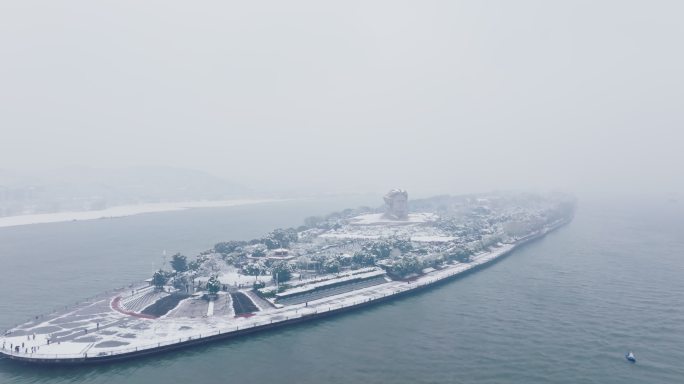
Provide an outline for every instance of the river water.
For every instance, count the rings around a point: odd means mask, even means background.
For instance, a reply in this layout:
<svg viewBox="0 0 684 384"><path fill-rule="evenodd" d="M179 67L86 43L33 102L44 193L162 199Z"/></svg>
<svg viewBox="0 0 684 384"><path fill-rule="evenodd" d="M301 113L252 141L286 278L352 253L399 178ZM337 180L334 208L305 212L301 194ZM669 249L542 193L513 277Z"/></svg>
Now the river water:
<svg viewBox="0 0 684 384"><path fill-rule="evenodd" d="M117 364L88 367L46 368L0 360L0 383L317 383L669 383L684 382L684 208L680 202L610 203L581 202L573 222L544 238L518 250L488 268L423 293L344 315L237 339ZM0 229L0 329L6 329L30 317L148 276L163 262L161 250L193 255L221 240L248 239L262 235L276 227L300 225L306 216L325 214L342 208L376 204L372 198L353 198L282 202L240 207L215 208L140 215L115 219L24 226ZM639 359L637 364L628 364L622 355L632 349Z"/></svg>

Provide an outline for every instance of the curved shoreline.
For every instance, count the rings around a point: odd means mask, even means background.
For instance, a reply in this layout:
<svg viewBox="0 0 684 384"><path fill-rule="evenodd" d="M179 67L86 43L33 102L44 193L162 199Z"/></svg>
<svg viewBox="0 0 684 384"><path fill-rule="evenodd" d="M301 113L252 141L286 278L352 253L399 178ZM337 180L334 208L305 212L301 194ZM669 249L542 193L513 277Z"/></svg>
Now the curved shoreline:
<svg viewBox="0 0 684 384"><path fill-rule="evenodd" d="M320 310L313 306L308 308L308 313L302 305L275 311L273 314L280 315L290 314L282 319L258 321L242 323L228 329L219 329L204 336L181 338L157 343L157 345L138 347L121 351L114 349L108 352L104 350L95 356L79 355L45 355L41 356L10 352L0 350L2 355L12 360L34 364L51 365L59 364L64 365L94 364L120 361L148 355L157 354L220 340L242 336L257 332L270 330L289 325L326 317L359 309L372 305L385 302L415 293L423 292L445 283L468 275L502 259L516 249L549 233L568 223L571 219L565 219L515 242L517 243L504 245L493 251L476 256L474 261L467 264L455 264L420 276L414 283L392 282L385 285L358 290L377 294L369 298L345 302L344 295L339 295L343 303L337 306L330 304L326 309L324 304ZM352 299L354 295L345 295ZM294 309L295 315L291 316Z"/></svg>
<svg viewBox="0 0 684 384"><path fill-rule="evenodd" d="M170 212L199 208L212 208L242 206L246 205L284 201L287 199L235 199L233 200L201 201L169 202L170 203L148 203L136 205L124 205L107 208L101 210L85 211L72 211L38 214L31 214L0 217L0 228L7 228L27 225L57 223L61 222L80 221L126 217L140 214Z"/></svg>

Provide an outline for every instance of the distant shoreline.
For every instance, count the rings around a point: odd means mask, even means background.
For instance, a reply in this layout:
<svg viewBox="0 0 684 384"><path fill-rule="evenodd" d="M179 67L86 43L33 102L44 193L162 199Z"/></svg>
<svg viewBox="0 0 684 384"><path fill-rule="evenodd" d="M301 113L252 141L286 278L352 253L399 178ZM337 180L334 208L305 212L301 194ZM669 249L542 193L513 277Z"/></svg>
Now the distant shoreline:
<svg viewBox="0 0 684 384"><path fill-rule="evenodd" d="M284 199L237 199L233 200L207 201L192 201L160 203L151 203L132 205L125 205L112 207L101 210L85 211L72 211L42 214L34 214L0 217L0 228L39 224L56 223L60 222L94 220L104 218L116 218L148 213L155 213L177 211L198 208L230 207L256 204L272 202L284 201Z"/></svg>

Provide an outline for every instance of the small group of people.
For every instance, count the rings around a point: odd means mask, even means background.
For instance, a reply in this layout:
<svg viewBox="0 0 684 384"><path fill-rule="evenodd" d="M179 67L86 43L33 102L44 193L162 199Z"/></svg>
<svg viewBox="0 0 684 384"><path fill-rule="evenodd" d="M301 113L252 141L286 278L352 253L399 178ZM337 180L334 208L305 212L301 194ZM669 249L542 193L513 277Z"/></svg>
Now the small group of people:
<svg viewBox="0 0 684 384"><path fill-rule="evenodd" d="M40 345L29 346L26 342L22 342L21 345L17 344L9 343L9 348L7 348L7 342L3 340L2 345L2 351L7 349L15 353L20 353L22 352L27 354L31 353L36 353L40 350ZM36 341L36 334L34 333L32 334L26 334L26 341ZM50 345L50 335L46 336L46 341L47 345Z"/></svg>
<svg viewBox="0 0 684 384"><path fill-rule="evenodd" d="M14 351L16 353L20 353L23 348L24 353L28 354L29 353L35 353L39 350L40 346L33 346L29 347L25 345L25 343L20 344L22 345L16 345L16 346L12 343L10 343L10 347L9 349L10 351ZM6 348L6 342L3 341L2 348L4 351Z"/></svg>

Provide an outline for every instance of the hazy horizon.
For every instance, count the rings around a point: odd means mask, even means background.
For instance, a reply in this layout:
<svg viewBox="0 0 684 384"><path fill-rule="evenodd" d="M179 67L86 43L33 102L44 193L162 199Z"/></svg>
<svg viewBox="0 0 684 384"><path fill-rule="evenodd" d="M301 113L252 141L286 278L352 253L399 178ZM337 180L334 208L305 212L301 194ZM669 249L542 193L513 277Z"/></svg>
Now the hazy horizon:
<svg viewBox="0 0 684 384"><path fill-rule="evenodd" d="M416 196L498 190L562 190L590 196L616 195L681 198L684 185L681 125L684 121L684 56L678 48L684 28L680 20L684 5L675 1L521 2L346 2L334 4L315 2L222 3L146 2L45 2L23 1L0 4L0 123L2 138L0 168L15 172L42 172L74 166L110 169L157 166L199 170L259 192L374 193L401 186Z"/></svg>

